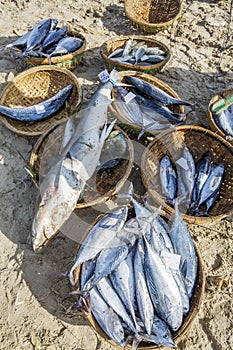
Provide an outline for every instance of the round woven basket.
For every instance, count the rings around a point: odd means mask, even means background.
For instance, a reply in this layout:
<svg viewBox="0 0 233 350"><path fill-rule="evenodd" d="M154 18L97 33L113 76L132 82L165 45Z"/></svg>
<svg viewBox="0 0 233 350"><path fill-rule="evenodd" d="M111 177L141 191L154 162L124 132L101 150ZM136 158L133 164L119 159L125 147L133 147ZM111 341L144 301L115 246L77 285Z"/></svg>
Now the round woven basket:
<svg viewBox="0 0 233 350"><path fill-rule="evenodd" d="M70 70L72 70L79 64L83 57L86 47L86 40L84 36L77 31L74 27L69 24L65 23L67 26L67 32L68 36L80 38L84 41L81 47L77 50L71 53L59 56L57 56L51 57L51 64L57 66L64 67ZM42 58L32 57L28 56L27 61L30 66L46 65L50 64L49 60L46 58Z"/></svg>
<svg viewBox="0 0 233 350"><path fill-rule="evenodd" d="M172 333L174 342L177 344L184 339L185 336L191 327L200 309L202 302L204 298L205 284L205 280L206 282L204 263L201 254L197 246L194 242L196 252L198 260L198 266L197 277L194 289L193 295L190 302L190 311L185 317L181 326L178 331ZM83 312L83 313L86 318L90 323L93 329L102 337L108 342L120 350L122 348L118 346L115 342L108 337L99 325L91 313ZM169 349L166 347L160 346L150 343L141 342L137 349L141 350L154 350L158 349L163 350ZM80 284L80 278L81 266L79 266L74 270L73 274L76 288L79 290ZM91 229L103 216L99 216L84 235L83 241ZM128 345L124 348L130 350L132 346Z"/></svg>
<svg viewBox="0 0 233 350"><path fill-rule="evenodd" d="M210 101L207 112L207 116L208 124L213 131L224 138L226 138L227 135L219 128L214 119L213 116L211 109L212 106L214 102L216 102L218 98L218 96L220 96L225 99L229 94L233 94L233 89L229 89L221 92L213 97ZM233 142L233 141L228 140L228 142Z"/></svg>
<svg viewBox="0 0 233 350"><path fill-rule="evenodd" d="M127 153L125 156L123 161L116 167L110 170L105 171L98 175L97 171L93 175L87 182L81 201L77 203L76 208L84 208L102 204L118 193L129 176L132 169L134 156L133 150L133 146L131 141L124 131L123 131L116 125L114 129L121 131L125 138L128 146ZM55 158L59 153L61 143L64 129L66 123L62 122L59 122L44 133L37 141L31 154L30 161L30 165L34 174L36 175L35 183L39 188L39 174L43 177L53 164Z"/></svg>
<svg viewBox="0 0 233 350"><path fill-rule="evenodd" d="M26 107L37 104L52 97L68 84L72 84L74 85L72 93L62 109L52 116L48 118L29 125L25 123L8 118L0 114L0 119L5 126L12 131L22 136L34 137L38 137L50 128L55 123L59 121L64 121L68 119L69 113L76 111L80 105L82 96L81 87L76 76L71 72L64 68L47 65L31 68L17 75L4 89L0 98L0 104L11 108L18 107Z"/></svg>
<svg viewBox="0 0 233 350"><path fill-rule="evenodd" d="M120 80L120 82L125 83L126 83L125 79L123 79L127 76L133 76L143 80L161 89L172 96L173 97L180 99L178 95L171 87L161 80L157 78L146 73L139 72L133 71L121 71L123 72L119 72ZM111 111L118 120L120 124L118 124L130 132L130 130L133 132L141 130L141 128L135 125L128 122L124 117L124 116L118 107L117 104L114 108L110 106ZM180 105L175 105L170 108L175 112L178 113L184 113L184 107ZM150 132L150 130L147 130L148 133L154 134L158 133L158 132L154 130ZM112 91L112 97L114 100L114 88Z"/></svg>
<svg viewBox="0 0 233 350"><path fill-rule="evenodd" d="M197 126L186 125L177 127L172 131L161 134L159 138L155 138L144 151L141 162L141 174L143 183L149 193L156 202L163 207L164 211L171 215L175 214L174 208L163 200L161 192L159 173L160 168L159 163L163 156L169 155L172 160L176 160L185 143L191 153L196 163L206 151L210 151L213 162L217 164L224 164L225 170L223 180L220 190L220 197L209 211L209 216L193 216L182 213L183 218L187 223L198 224L207 224L219 221L232 213L233 209L233 203L232 199L233 189L233 166L232 162L233 152L233 146L210 130Z"/></svg>
<svg viewBox="0 0 233 350"><path fill-rule="evenodd" d="M125 0L125 12L127 17L131 20L132 24L142 31L150 33L154 33L166 29L173 24L176 19L178 19L182 11L181 0Z"/></svg>
<svg viewBox="0 0 233 350"><path fill-rule="evenodd" d="M128 37L113 38L103 43L100 49L100 53L103 59L108 70L110 71L115 68L119 71L124 70L134 70L147 73L154 74L162 69L168 62L170 58L170 52L167 46L163 43L151 37L139 36L126 36ZM160 47L166 54L166 58L162 61L158 63L149 65L148 66L144 66L137 64L132 65L126 62L118 62L113 59L108 57L111 53L117 49L124 47L126 43L129 39L133 39L133 40L145 42L146 45L150 47Z"/></svg>

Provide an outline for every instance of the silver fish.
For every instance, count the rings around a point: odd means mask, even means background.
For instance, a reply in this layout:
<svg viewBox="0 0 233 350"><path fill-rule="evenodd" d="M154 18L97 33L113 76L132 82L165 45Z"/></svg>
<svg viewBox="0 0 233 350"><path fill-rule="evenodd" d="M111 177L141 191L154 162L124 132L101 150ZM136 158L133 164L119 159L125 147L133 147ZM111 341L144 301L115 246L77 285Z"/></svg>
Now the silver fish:
<svg viewBox="0 0 233 350"><path fill-rule="evenodd" d="M108 56L109 60L111 58L120 57L123 53L124 49L122 48L120 48L115 50L109 55Z"/></svg>
<svg viewBox="0 0 233 350"><path fill-rule="evenodd" d="M148 242L144 238L145 244L145 267L147 284L150 294L153 303L156 311L162 318L174 331L178 330L182 323L183 317L183 311L181 295L177 285L170 271L166 269L166 268L159 255L154 251L153 251Z"/></svg>
<svg viewBox="0 0 233 350"><path fill-rule="evenodd" d="M193 291L195 284L197 273L198 262L192 238L186 225L181 216L178 208L178 204L176 202L175 207L175 214L171 226L169 236L172 242L174 249L175 253L180 255L181 257L180 265L180 269L184 278L189 298L192 298Z"/></svg>
<svg viewBox="0 0 233 350"><path fill-rule="evenodd" d="M85 186L86 182L93 174L99 161L101 150L105 140L112 129L113 125L107 128L107 110L111 100L112 83L108 81L99 88L92 98L88 106L85 110L80 120L76 131L60 155L60 159L54 167L48 172L40 186L41 196L41 200L33 221L32 233L33 249L37 252L48 240L54 236L71 214L75 208L77 201ZM117 76L115 71L110 74L112 78Z"/></svg>
<svg viewBox="0 0 233 350"><path fill-rule="evenodd" d="M109 243L109 247L103 249L98 256L96 260L96 266L94 274L86 284L84 288L88 291L96 285L100 280L108 275L117 268L118 265L125 259L132 248L138 235L140 235L140 232L138 222L133 218L126 222L124 226L121 230Z"/></svg>
<svg viewBox="0 0 233 350"><path fill-rule="evenodd" d="M145 254L143 241L142 238L139 238L136 245L134 259L134 272L137 302L139 313L145 327L147 333L151 335L152 326L153 322L154 310L153 306L147 286L144 269L144 254Z"/></svg>
<svg viewBox="0 0 233 350"><path fill-rule="evenodd" d="M213 113L213 117L216 123L219 127L226 135L231 135L229 136L233 137L233 104L226 108L225 110L218 114L217 113Z"/></svg>
<svg viewBox="0 0 233 350"><path fill-rule="evenodd" d="M74 262L73 266L69 272L69 276L71 284L74 285L73 275L73 271L82 263L88 260L96 257L101 251L103 249L107 247L111 241L123 227L127 217L128 211L128 207L124 206L104 215L104 217L98 221L98 223L91 229L86 238L83 242L79 250Z"/></svg>
<svg viewBox="0 0 233 350"><path fill-rule="evenodd" d="M171 162L170 158L166 154L160 161L160 176L161 192L164 199L173 202L176 197L177 189L177 177L176 172Z"/></svg>

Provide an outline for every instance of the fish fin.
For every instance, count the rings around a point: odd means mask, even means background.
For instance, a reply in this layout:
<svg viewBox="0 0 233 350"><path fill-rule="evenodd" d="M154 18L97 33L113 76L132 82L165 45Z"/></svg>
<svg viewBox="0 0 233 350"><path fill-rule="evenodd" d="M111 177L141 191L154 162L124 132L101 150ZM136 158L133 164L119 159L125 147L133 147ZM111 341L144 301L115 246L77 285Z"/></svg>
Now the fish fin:
<svg viewBox="0 0 233 350"><path fill-rule="evenodd" d="M105 132L104 138L105 137L104 139L106 140L110 134L116 122L116 118L115 120L113 120L109 126L107 128Z"/></svg>
<svg viewBox="0 0 233 350"><path fill-rule="evenodd" d="M134 183L130 182L128 189L125 193L117 194L116 197L122 199L120 198L125 199L125 198L127 199L131 199L133 195L134 190L133 185L133 184Z"/></svg>

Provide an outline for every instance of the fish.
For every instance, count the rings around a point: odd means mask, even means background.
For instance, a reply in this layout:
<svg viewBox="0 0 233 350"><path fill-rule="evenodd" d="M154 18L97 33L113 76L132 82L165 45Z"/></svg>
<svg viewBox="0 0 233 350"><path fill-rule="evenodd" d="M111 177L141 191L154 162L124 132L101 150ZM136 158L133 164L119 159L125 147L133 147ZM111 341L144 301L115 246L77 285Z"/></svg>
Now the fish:
<svg viewBox="0 0 233 350"><path fill-rule="evenodd" d="M25 52L24 50L24 54L25 53L29 52L39 47L49 32L51 28L52 24L52 19L49 18L39 22L33 27L27 40Z"/></svg>
<svg viewBox="0 0 233 350"><path fill-rule="evenodd" d="M135 56L136 63L138 63L138 62L146 52L147 51L147 47L148 46L145 45L141 46L138 48L137 49L135 52L134 56Z"/></svg>
<svg viewBox="0 0 233 350"><path fill-rule="evenodd" d="M59 111L67 100L71 94L73 89L73 84L69 84L53 96L46 100L35 105L27 107L18 107L12 108L4 106L0 106L0 113L5 116L11 119L17 120L23 122L35 122L43 120L53 115Z"/></svg>
<svg viewBox="0 0 233 350"><path fill-rule="evenodd" d="M137 309L136 300L136 290L133 266L134 249L130 251L125 260L122 261L115 270L110 273L109 277L114 287L125 306L132 318L136 328L137 324L136 318L135 311Z"/></svg>
<svg viewBox="0 0 233 350"><path fill-rule="evenodd" d="M48 58L55 56L71 53L79 49L83 44L83 39L80 38L67 36L67 37L62 38L57 44L54 50L50 53L49 54Z"/></svg>
<svg viewBox="0 0 233 350"><path fill-rule="evenodd" d="M66 27L65 25L60 28L59 29L50 31L41 44L40 49L40 51L45 51L45 53L47 49L61 40L61 38L62 38L67 35L67 25Z"/></svg>
<svg viewBox="0 0 233 350"><path fill-rule="evenodd" d="M233 104L231 105L220 113L219 114L215 113L213 113L213 117L215 121L218 126L223 132L226 135L233 137Z"/></svg>
<svg viewBox="0 0 233 350"><path fill-rule="evenodd" d="M118 57L122 55L124 50L123 48L120 48L115 50L110 54L108 56L109 59L114 57Z"/></svg>
<svg viewBox="0 0 233 350"><path fill-rule="evenodd" d="M198 262L194 245L193 241L188 229L179 212L178 203L175 203L175 214L172 220L169 232L169 236L174 248L174 252L181 256L180 264L180 268L182 275L183 275L189 298L192 297L196 279L197 275Z"/></svg>
<svg viewBox="0 0 233 350"><path fill-rule="evenodd" d="M130 53L133 48L137 45L137 41L133 40L134 39L129 39L126 44L124 48L124 50L122 54L122 57L129 56Z"/></svg>
<svg viewBox="0 0 233 350"><path fill-rule="evenodd" d="M118 345L124 348L125 346L125 340L124 331L120 317L112 310L104 300L95 286L90 292L90 298L92 307L91 311L95 319L99 325L107 335L111 339Z"/></svg>
<svg viewBox="0 0 233 350"><path fill-rule="evenodd" d="M107 123L107 113L108 107L111 102L111 92L113 85L110 80L100 86L89 102L88 106L82 113L76 130L61 153L58 161L48 172L40 185L40 191L41 195L35 213L32 226L32 242L34 251L39 251L58 231L61 227L69 218L76 206L78 200L85 187L86 182L94 173L96 169L104 142L112 130L115 120L108 128ZM118 72L112 71L110 75L111 80L118 79Z"/></svg>
<svg viewBox="0 0 233 350"><path fill-rule="evenodd" d="M86 284L83 288L87 291L91 290L100 280L108 275L117 268L118 265L126 258L128 254L132 249L137 237L140 233L138 222L134 218L127 220L120 232L118 232L117 236L112 239L109 243L109 247L102 249L96 260L96 266L94 274Z"/></svg>
<svg viewBox="0 0 233 350"><path fill-rule="evenodd" d="M212 164L211 160L211 156L210 151L206 151L208 152L205 152L198 162L196 166L196 175L195 182L192 195L192 203L194 203L199 199L200 193L203 187L203 186L207 179L210 173Z"/></svg>
<svg viewBox="0 0 233 350"><path fill-rule="evenodd" d="M170 202L173 203L177 193L177 177L176 172L173 166L169 157L169 156L165 155L160 161L160 177L161 191L162 195L165 200Z"/></svg>
<svg viewBox="0 0 233 350"><path fill-rule="evenodd" d="M183 203L184 207L188 209L191 203L193 188L194 188L195 180L196 168L194 160L192 155L188 148L184 146L181 151L180 157L179 158L175 160L177 176L177 185L178 183L177 195L179 198L179 204Z"/></svg>
<svg viewBox="0 0 233 350"><path fill-rule="evenodd" d="M147 286L145 274L144 269L144 254L145 256L144 248L144 244L142 238L139 238L137 241L135 250L134 259L134 273L136 292L137 303L140 316L142 320L146 330L147 334L151 335L154 314L154 310L153 306Z"/></svg>
<svg viewBox="0 0 233 350"><path fill-rule="evenodd" d="M28 32L27 32L22 36L18 38L18 39L11 43L5 46L7 47L5 47L6 49L10 48L15 47L20 50L24 50L26 47L28 38L29 38L31 31L30 29Z"/></svg>
<svg viewBox="0 0 233 350"><path fill-rule="evenodd" d="M217 191L215 194L208 199L207 199L205 203L206 207L204 214L204 215L208 215L208 212L212 207L215 203L217 199L218 199L220 195L220 191Z"/></svg>
<svg viewBox="0 0 233 350"><path fill-rule="evenodd" d="M131 76L126 76L125 78L127 82L133 85L135 89L139 90L139 91L148 96L155 99L155 100L159 101L164 104L169 105L173 104L191 106L192 108L194 107L192 103L175 98L168 94L164 91L154 85L153 85L149 83L144 80Z"/></svg>
<svg viewBox="0 0 233 350"><path fill-rule="evenodd" d="M88 260L93 259L100 253L102 249L108 247L109 243L117 234L123 227L127 217L128 211L128 207L124 206L104 215L92 228L89 232L82 244L75 258L74 264L70 270L68 275L70 279L71 284L74 285L73 272L78 266Z"/></svg>
<svg viewBox="0 0 233 350"><path fill-rule="evenodd" d="M196 209L197 209L204 203L216 194L219 190L222 183L225 170L225 168L223 164L213 164L210 171L209 175L203 186L199 197L197 202L196 203Z"/></svg>
<svg viewBox="0 0 233 350"><path fill-rule="evenodd" d="M182 323L183 319L183 309L181 296L177 285L170 271L166 269L166 268L158 253L152 250L152 249L147 241L143 235L145 246L145 267L147 284L154 307L159 316L168 324L171 329L175 331L179 329Z"/></svg>

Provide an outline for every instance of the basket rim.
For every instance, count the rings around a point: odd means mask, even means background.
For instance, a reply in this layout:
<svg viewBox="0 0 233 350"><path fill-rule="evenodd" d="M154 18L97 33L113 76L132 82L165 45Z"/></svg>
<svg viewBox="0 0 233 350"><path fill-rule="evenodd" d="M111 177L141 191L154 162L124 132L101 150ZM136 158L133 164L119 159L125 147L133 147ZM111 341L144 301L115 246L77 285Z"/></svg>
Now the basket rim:
<svg viewBox="0 0 233 350"><path fill-rule="evenodd" d="M180 0L177 0L178 5L179 9L175 17L172 19L166 22L154 23L152 23L144 21L140 21L136 19L135 18L131 12L132 7L131 0L125 0L124 4L125 12L126 16L134 23L140 25L142 25L151 29L157 29L163 27L169 26L170 25L181 15L182 9L182 4Z"/></svg>
<svg viewBox="0 0 233 350"><path fill-rule="evenodd" d="M127 166L126 166L124 174L113 189L108 191L104 195L100 195L100 197L95 199L88 202L77 202L76 209L80 209L103 204L117 194L122 187L129 176L132 169L134 158L134 154L132 141L124 131L119 126L115 124L113 130L118 130L122 132L127 142L128 148L129 157ZM35 170L35 163L37 162L37 158L41 147L46 140L47 137L60 125L66 123L66 121L61 121L51 126L45 133L44 133L39 137L32 150L30 158L29 163L33 171ZM39 184L38 181L35 181L35 185L39 188Z"/></svg>
<svg viewBox="0 0 233 350"><path fill-rule="evenodd" d="M195 283L195 291L191 299L191 307L189 313L185 316L182 324L178 331L174 332L175 334L173 338L177 345L183 338L190 329L201 307L202 303L204 299L205 291L206 278L205 265L201 252L196 242L193 240L194 245L195 249L198 259L198 266L197 279ZM120 350L122 348L118 346L115 342L108 337L98 324L94 317L86 311L82 310L84 316L89 322L92 328L106 341ZM74 269L75 290L79 290L80 286L80 273L82 264ZM146 346L139 345L138 348L140 350L158 350L156 349L165 350L169 348L154 344ZM93 221L89 229L84 232L80 245L81 245L91 229L100 219L104 217L104 213L95 218ZM132 346L128 345L125 349L130 350ZM80 246L79 246L77 250L78 251Z"/></svg>
<svg viewBox="0 0 233 350"><path fill-rule="evenodd" d="M219 127L216 123L213 117L213 114L211 110L211 106L212 104L215 100L218 95L222 96L224 94L228 95L228 93L233 93L233 88L231 89L224 90L214 95L211 99L209 103L207 111L207 115L208 123L212 131L216 132L218 134L227 141L227 142L232 143L233 143L233 141L227 140L226 140L226 136L227 136Z"/></svg>
<svg viewBox="0 0 233 350"><path fill-rule="evenodd" d="M156 39L150 36L136 35L131 35L127 36L123 36L115 38L114 37L105 41L100 47L100 54L103 60L107 63L116 66L114 67L119 67L124 68L128 70L132 69L140 71L157 70L158 68L162 68L163 66L167 64L171 57L171 54L169 49L167 45ZM146 66L142 66L135 64L133 66L123 62L118 62L108 57L106 53L107 49L106 47L108 44L115 43L122 41L126 41L130 39L132 39L146 41L150 41L154 43L158 44L166 50L167 56L163 61L153 64Z"/></svg>
<svg viewBox="0 0 233 350"><path fill-rule="evenodd" d="M71 53L59 56L57 56L51 57L51 63L53 64L60 63L66 61L72 60L75 57L84 53L87 44L86 39L82 34L79 34L78 37L82 39L83 39L83 43L81 47L77 50ZM30 63L35 64L49 64L48 58L43 58L33 57L29 56L27 59Z"/></svg>
<svg viewBox="0 0 233 350"><path fill-rule="evenodd" d="M119 76L122 80L124 77L128 75L132 75L143 79L143 77L147 79L151 82L151 81L155 83L155 85L162 89L162 87L165 87L166 91L167 91L174 97L180 99L179 95L166 83L160 79L154 76L144 72L135 71L131 70L126 70L128 71L124 71L118 72ZM125 119L117 109L117 113L115 112L113 107L111 106L110 105L110 109L112 113L116 115L117 119L124 124L125 124L135 130L141 130L141 128L133 124L131 124L126 120ZM154 132L154 131L147 130L146 132L153 134L158 134L159 131ZM179 105L180 113L184 113L184 107ZM114 94L114 90L112 90L112 95Z"/></svg>
<svg viewBox="0 0 233 350"><path fill-rule="evenodd" d="M143 152L141 160L141 167L140 165L142 181L146 189L155 201L161 205L166 212L170 215L174 215L175 210L162 199L160 194L156 191L154 189L148 188L148 182L145 174L146 164L150 150L156 143L158 140L154 139ZM233 156L233 145L228 142L223 138L215 132L197 125L185 125L176 127L172 130L168 130L167 133L187 131L199 131L210 136L215 139L221 143L228 149L229 149ZM227 217L231 213L220 214L215 216L209 217L208 216L200 217L193 216L181 213L182 218L186 223L193 224L210 224L221 220Z"/></svg>
<svg viewBox="0 0 233 350"><path fill-rule="evenodd" d="M29 68L15 76L14 79L5 86L0 96L0 104L6 100L8 91L14 84L22 79L27 76L34 73L44 71L55 71L59 72L68 76L73 80L73 84L77 87L77 98L74 107L72 107L72 111L74 111L78 108L81 103L82 98L81 85L76 75L66 68L52 65L43 65L41 66L37 66ZM10 130L18 135L32 137L37 137L41 135L44 131L24 131L17 127L17 122L14 127L8 120L8 118L0 114L0 119L5 126ZM51 121L54 116L52 117L39 122L44 123L45 127L44 129L47 130L48 119ZM14 120L11 120L13 124L14 124ZM33 124L29 127L33 128Z"/></svg>

